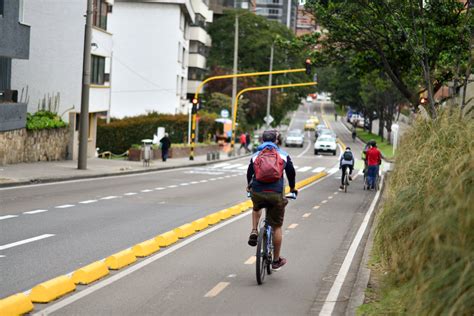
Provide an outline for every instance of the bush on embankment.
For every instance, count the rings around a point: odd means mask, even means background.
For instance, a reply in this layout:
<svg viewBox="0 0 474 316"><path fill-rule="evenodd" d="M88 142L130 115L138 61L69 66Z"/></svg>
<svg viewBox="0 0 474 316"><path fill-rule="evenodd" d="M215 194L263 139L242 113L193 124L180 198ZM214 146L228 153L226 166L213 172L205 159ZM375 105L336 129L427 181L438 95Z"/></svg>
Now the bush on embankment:
<svg viewBox="0 0 474 316"><path fill-rule="evenodd" d="M157 132L157 127L164 127L169 136L172 143L182 143L187 142L188 124L188 115L182 114L172 115L168 114L150 113L150 114L132 117L127 117L123 119L113 119L110 124L106 124L103 120L99 121L97 129L97 146L101 151L110 151L117 154L123 153L127 150L134 144L140 144L142 139L152 139ZM206 140L209 133L213 134L216 129L215 116L202 114L199 120L199 141Z"/></svg>
<svg viewBox="0 0 474 316"><path fill-rule="evenodd" d="M381 268L388 273L383 277L380 301L374 304L373 314L438 315L474 315L474 145L474 122L470 119L460 119L458 112L450 113L446 111L436 120L418 120L410 132L404 135L403 140L396 157L396 165L389 182L386 201L382 211L379 215L375 238L374 257L379 259Z"/></svg>

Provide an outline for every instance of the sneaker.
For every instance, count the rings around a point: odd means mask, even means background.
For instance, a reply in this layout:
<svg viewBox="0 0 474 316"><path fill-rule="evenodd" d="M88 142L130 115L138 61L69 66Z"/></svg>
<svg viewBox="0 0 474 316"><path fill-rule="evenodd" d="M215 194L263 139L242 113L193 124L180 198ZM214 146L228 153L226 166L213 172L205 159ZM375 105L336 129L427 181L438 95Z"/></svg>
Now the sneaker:
<svg viewBox="0 0 474 316"><path fill-rule="evenodd" d="M352 181L352 178L349 174L349 180Z"/></svg>
<svg viewBox="0 0 474 316"><path fill-rule="evenodd" d="M342 185L339 187L342 191L344 188L344 186Z"/></svg>
<svg viewBox="0 0 474 316"><path fill-rule="evenodd" d="M281 257L276 261L273 261L272 264L272 270L276 271L280 270L282 266L284 266L287 262L287 260L285 258Z"/></svg>
<svg viewBox="0 0 474 316"><path fill-rule="evenodd" d="M257 244L258 234L257 230L252 230L252 231L249 237L248 244L253 247L255 247Z"/></svg>

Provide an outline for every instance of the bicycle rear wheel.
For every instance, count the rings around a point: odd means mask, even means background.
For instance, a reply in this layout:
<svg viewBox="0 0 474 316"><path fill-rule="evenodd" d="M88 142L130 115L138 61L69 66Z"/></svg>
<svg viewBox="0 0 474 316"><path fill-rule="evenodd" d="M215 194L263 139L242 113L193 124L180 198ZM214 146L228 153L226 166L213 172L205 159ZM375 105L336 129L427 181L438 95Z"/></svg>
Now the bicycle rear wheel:
<svg viewBox="0 0 474 316"><path fill-rule="evenodd" d="M348 182L348 178L347 173L345 173L344 178L344 192L347 193Z"/></svg>
<svg viewBox="0 0 474 316"><path fill-rule="evenodd" d="M256 258L256 275L257 283L260 285L264 282L267 265L267 239L265 230L267 230L263 226L260 230L257 243Z"/></svg>

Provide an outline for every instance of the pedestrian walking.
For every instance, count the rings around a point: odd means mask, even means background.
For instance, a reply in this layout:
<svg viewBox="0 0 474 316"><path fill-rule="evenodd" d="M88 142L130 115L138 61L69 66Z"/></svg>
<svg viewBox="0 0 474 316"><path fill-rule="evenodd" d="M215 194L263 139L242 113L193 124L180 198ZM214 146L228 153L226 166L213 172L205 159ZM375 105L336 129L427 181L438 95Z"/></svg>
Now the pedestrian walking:
<svg viewBox="0 0 474 316"><path fill-rule="evenodd" d="M164 137L160 140L160 144L162 153L162 161L165 163L168 157L169 148L171 147L171 141L170 141L168 133L165 133Z"/></svg>
<svg viewBox="0 0 474 316"><path fill-rule="evenodd" d="M243 133L242 132L239 139L240 141L240 145L239 149L238 151L240 156L241 149L244 148L245 152L247 152L246 145L246 135Z"/></svg>
<svg viewBox="0 0 474 316"><path fill-rule="evenodd" d="M250 151L249 147L251 139L250 140L250 135L247 131L245 135L246 137L246 153L250 153Z"/></svg>
<svg viewBox="0 0 474 316"><path fill-rule="evenodd" d="M337 116L338 118L337 113L337 112L334 113L335 117L335 121L337 121Z"/></svg>

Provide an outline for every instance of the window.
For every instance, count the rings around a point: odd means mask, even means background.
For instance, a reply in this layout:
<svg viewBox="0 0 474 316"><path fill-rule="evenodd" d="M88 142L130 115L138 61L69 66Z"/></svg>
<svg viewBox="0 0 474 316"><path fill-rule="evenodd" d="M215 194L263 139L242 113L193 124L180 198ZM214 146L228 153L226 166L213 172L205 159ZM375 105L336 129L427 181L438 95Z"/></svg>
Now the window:
<svg viewBox="0 0 474 316"><path fill-rule="evenodd" d="M0 0L0 15L3 16L4 4L4 0Z"/></svg>
<svg viewBox="0 0 474 316"><path fill-rule="evenodd" d="M189 45L189 53L192 54L199 54L205 57L208 57L209 53L209 48L207 47L202 43L198 41L191 40Z"/></svg>
<svg viewBox="0 0 474 316"><path fill-rule="evenodd" d="M98 56L94 55L92 55L91 64L91 83L94 84L100 85L104 85L105 64L105 57Z"/></svg>
<svg viewBox="0 0 474 316"><path fill-rule="evenodd" d="M195 26L200 27L204 29L206 29L206 20L204 16L198 13L195 15L195 19L194 23L191 24L191 26Z"/></svg>
<svg viewBox="0 0 474 316"><path fill-rule="evenodd" d="M195 81L203 81L205 77L206 73L206 70L194 67L188 67L188 80Z"/></svg>
<svg viewBox="0 0 474 316"><path fill-rule="evenodd" d="M94 0L93 3L93 25L102 29L106 30L107 28L107 22L108 4L104 1L106 0Z"/></svg>

